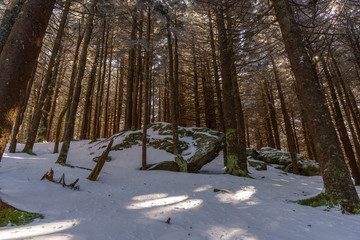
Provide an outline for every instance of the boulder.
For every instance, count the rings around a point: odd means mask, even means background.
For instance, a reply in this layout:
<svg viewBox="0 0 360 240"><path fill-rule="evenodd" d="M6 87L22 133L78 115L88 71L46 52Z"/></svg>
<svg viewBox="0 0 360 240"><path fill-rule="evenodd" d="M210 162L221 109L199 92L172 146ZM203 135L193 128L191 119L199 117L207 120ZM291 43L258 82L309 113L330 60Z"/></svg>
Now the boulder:
<svg viewBox="0 0 360 240"><path fill-rule="evenodd" d="M150 164L146 166L146 170L162 170L178 172L180 171L180 169L178 165L175 161L167 161L163 162L155 164Z"/></svg>
<svg viewBox="0 0 360 240"><path fill-rule="evenodd" d="M216 136L211 136L204 134L200 134L194 135L194 137L198 137L195 141L196 150L194 155L192 156L187 160L188 164L188 172L197 172L206 164L210 162L216 158L223 147L224 135L223 133L220 133Z"/></svg>
<svg viewBox="0 0 360 240"><path fill-rule="evenodd" d="M283 152L277 149L272 148L268 147L263 147L259 152L259 154L255 159L263 161L270 164L276 164L280 165L280 169L285 170L288 172L292 172L292 162L291 157L289 152ZM299 169L301 175L310 176L320 175L320 169L318 164L314 161L305 159L301 154L297 154L298 163Z"/></svg>
<svg viewBox="0 0 360 240"><path fill-rule="evenodd" d="M258 162L249 160L248 162L251 167L255 168L255 170L260 171L262 171L267 170L267 166L266 163L262 162Z"/></svg>
<svg viewBox="0 0 360 240"><path fill-rule="evenodd" d="M187 163L187 168L189 173L194 173L199 171L203 166L216 158L222 149L225 135L217 131L205 128L191 128L179 127L179 141L181 154ZM148 132L150 137L147 140L148 145L156 149L159 149L174 154L174 149L172 137L172 126L168 123L155 123L150 125ZM141 146L142 130L128 133L121 142L112 147L112 150L118 151L135 146ZM165 161L160 163L148 165L147 170L158 170L179 171L179 167L175 161Z"/></svg>
<svg viewBox="0 0 360 240"><path fill-rule="evenodd" d="M250 157L254 159L257 159L258 155L259 157L259 152L256 150L252 148L248 148L247 147L246 152L247 157Z"/></svg>

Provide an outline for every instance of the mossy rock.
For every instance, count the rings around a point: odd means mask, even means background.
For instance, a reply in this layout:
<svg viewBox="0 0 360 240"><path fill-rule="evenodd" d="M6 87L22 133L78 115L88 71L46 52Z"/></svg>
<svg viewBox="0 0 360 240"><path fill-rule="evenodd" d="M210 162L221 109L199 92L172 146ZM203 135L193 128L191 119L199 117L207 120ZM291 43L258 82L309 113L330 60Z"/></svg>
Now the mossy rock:
<svg viewBox="0 0 360 240"><path fill-rule="evenodd" d="M94 157L93 160L94 162L98 162L98 160L99 160L101 156L97 156L99 157ZM109 156L107 156L105 160L105 161L109 162L113 159Z"/></svg>
<svg viewBox="0 0 360 240"><path fill-rule="evenodd" d="M168 137L169 138L159 139L151 139L151 142L150 140L149 145L157 149L165 150L167 152L174 154L174 147L172 138ZM181 153L189 148L189 146L186 142L182 141L179 141L180 149Z"/></svg>
<svg viewBox="0 0 360 240"><path fill-rule="evenodd" d="M195 145L197 149L195 153L192 157L187 160L188 164L188 172L197 172L206 164L210 162L217 157L220 151L222 150L224 142L225 135L222 133L218 133L218 138L210 136L204 134L196 140Z"/></svg>
<svg viewBox="0 0 360 240"><path fill-rule="evenodd" d="M149 128L151 128L153 131L157 131L159 135L172 135L172 124L168 123L153 123L155 124L151 124Z"/></svg>
<svg viewBox="0 0 360 240"><path fill-rule="evenodd" d="M32 213L24 211L22 211L12 208L7 208L0 211L0 227L11 226L15 226L24 225L30 223L36 219L38 218L43 219L44 217L43 215L36 213Z"/></svg>
<svg viewBox="0 0 360 240"><path fill-rule="evenodd" d="M259 157L259 152L256 150L252 148L248 148L247 147L246 152L247 157L250 157L254 159L257 159L258 155Z"/></svg>
<svg viewBox="0 0 360 240"><path fill-rule="evenodd" d="M284 152L277 149L272 148L268 147L263 147L260 151L258 156L254 159L259 160L260 160L270 164L277 164L281 166L279 168L283 170L287 170L288 172L292 172L292 160L289 152ZM298 165L299 169L301 175L308 176L315 176L320 175L320 169L318 164L314 161L305 159L301 154L297 154Z"/></svg>
<svg viewBox="0 0 360 240"><path fill-rule="evenodd" d="M149 170L163 170L168 171L179 172L180 170L180 168L176 162L172 161L167 161L156 164L150 164L146 166L146 169Z"/></svg>
<svg viewBox="0 0 360 240"><path fill-rule="evenodd" d="M112 152L113 150L117 151L129 148L133 147L132 146L140 144L140 142L142 139L142 132L138 132L136 133L132 133L127 136L123 141L123 142L112 147L111 150Z"/></svg>
<svg viewBox="0 0 360 240"><path fill-rule="evenodd" d="M300 175L307 176L316 176L320 175L320 170L318 166L314 164L307 164L305 161L305 163L302 161L297 163L299 163L299 171ZM286 172L292 173L293 171L292 163L285 167L280 167L280 169L285 171Z"/></svg>
<svg viewBox="0 0 360 240"><path fill-rule="evenodd" d="M249 161L248 160L249 165L254 168L256 169L254 170L261 171L267 170L267 166L266 163L261 162Z"/></svg>

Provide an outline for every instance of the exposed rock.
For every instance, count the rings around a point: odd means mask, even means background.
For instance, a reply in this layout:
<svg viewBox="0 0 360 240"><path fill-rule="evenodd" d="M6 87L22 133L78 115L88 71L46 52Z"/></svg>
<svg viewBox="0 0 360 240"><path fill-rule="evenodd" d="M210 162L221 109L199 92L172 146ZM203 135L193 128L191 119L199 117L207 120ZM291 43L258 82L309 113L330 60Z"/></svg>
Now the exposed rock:
<svg viewBox="0 0 360 240"><path fill-rule="evenodd" d="M150 164L146 166L147 170L162 170L178 172L180 171L180 169L178 165L175 161L167 161L163 162L155 164Z"/></svg>
<svg viewBox="0 0 360 240"><path fill-rule="evenodd" d="M196 146L197 148L195 154L187 160L188 164L188 172L197 172L206 164L210 162L217 157L220 151L222 150L223 146L224 134L220 133L219 133L217 137L210 136L206 135L197 134L197 135L201 135L196 141Z"/></svg>
<svg viewBox="0 0 360 240"><path fill-rule="evenodd" d="M267 170L267 166L266 163L262 162L258 162L252 161L249 160L248 162L251 167L255 168L255 170L260 171L262 171Z"/></svg>
<svg viewBox="0 0 360 240"><path fill-rule="evenodd" d="M247 157L250 157L254 159L257 159L258 155L259 157L259 152L256 150L252 148L248 148L247 147L246 152Z"/></svg>
<svg viewBox="0 0 360 240"><path fill-rule="evenodd" d="M187 167L188 171L192 173L197 172L206 164L210 162L217 157L223 146L224 134L207 128L189 128L179 127L179 141L181 154L186 161L188 165ZM151 137L147 139L147 144L154 148L163 150L173 154L174 153L174 149L172 137L172 128L171 124L165 123L154 123L149 126L149 134ZM142 131L137 131L127 135L123 141L112 147L111 151L115 150L118 151L138 145L141 146L142 135ZM148 165L148 170L158 170L179 171L179 166L173 161L166 161L156 164Z"/></svg>
<svg viewBox="0 0 360 240"><path fill-rule="evenodd" d="M283 152L277 149L272 148L268 147L264 147L260 150L259 155L256 159L259 160L263 161L270 164L277 164L281 166L280 168L289 172L292 172L292 162L291 157L289 152ZM297 154L298 163L299 169L301 175L310 176L320 175L320 169L318 164L314 161L305 159L301 154Z"/></svg>

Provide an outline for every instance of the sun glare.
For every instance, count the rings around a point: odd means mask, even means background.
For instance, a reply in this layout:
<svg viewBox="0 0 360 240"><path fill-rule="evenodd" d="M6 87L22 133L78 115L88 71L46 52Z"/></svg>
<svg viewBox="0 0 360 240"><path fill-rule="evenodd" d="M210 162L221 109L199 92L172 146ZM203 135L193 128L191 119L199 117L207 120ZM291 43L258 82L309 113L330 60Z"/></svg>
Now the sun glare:
<svg viewBox="0 0 360 240"><path fill-rule="evenodd" d="M159 206L163 206L180 202L185 200L188 199L188 196L184 195L179 195L181 196L176 196L163 198L147 200L148 201L142 201L133 203L126 208L128 209L141 209L155 207Z"/></svg>
<svg viewBox="0 0 360 240"><path fill-rule="evenodd" d="M24 226L16 227L11 227L7 229L0 230L0 240L9 239L7 240L16 239L20 239L31 238L36 237L36 239L58 240L72 239L72 235L66 234L53 234L73 227L79 224L79 221L75 220L62 220L64 221L59 221L48 223L36 224L32 224Z"/></svg>
<svg viewBox="0 0 360 240"><path fill-rule="evenodd" d="M226 203L231 203L235 204L249 199L256 193L256 190L254 186L249 186L233 193L223 193L216 195L217 199L221 202Z"/></svg>

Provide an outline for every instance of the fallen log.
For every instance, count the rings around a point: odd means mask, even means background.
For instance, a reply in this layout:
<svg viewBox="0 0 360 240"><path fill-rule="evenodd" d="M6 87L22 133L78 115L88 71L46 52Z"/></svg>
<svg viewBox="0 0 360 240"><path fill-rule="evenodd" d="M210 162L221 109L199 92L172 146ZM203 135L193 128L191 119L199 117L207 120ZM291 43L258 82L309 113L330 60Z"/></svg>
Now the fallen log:
<svg viewBox="0 0 360 240"><path fill-rule="evenodd" d="M92 181L96 181L102 169L110 151L113 143L114 141L114 139L112 139L106 149L103 153L98 160L97 164L96 165L89 176L88 175L87 179Z"/></svg>
<svg viewBox="0 0 360 240"><path fill-rule="evenodd" d="M51 169L50 171L45 173L41 180L47 179L49 181L57 184L61 184L63 187L67 187L73 190L79 190L79 186L76 186L79 180L79 178L77 178L74 182L70 184L66 184L65 181L65 175L64 173L59 181L54 180L53 175L54 177L54 172L52 168Z"/></svg>

